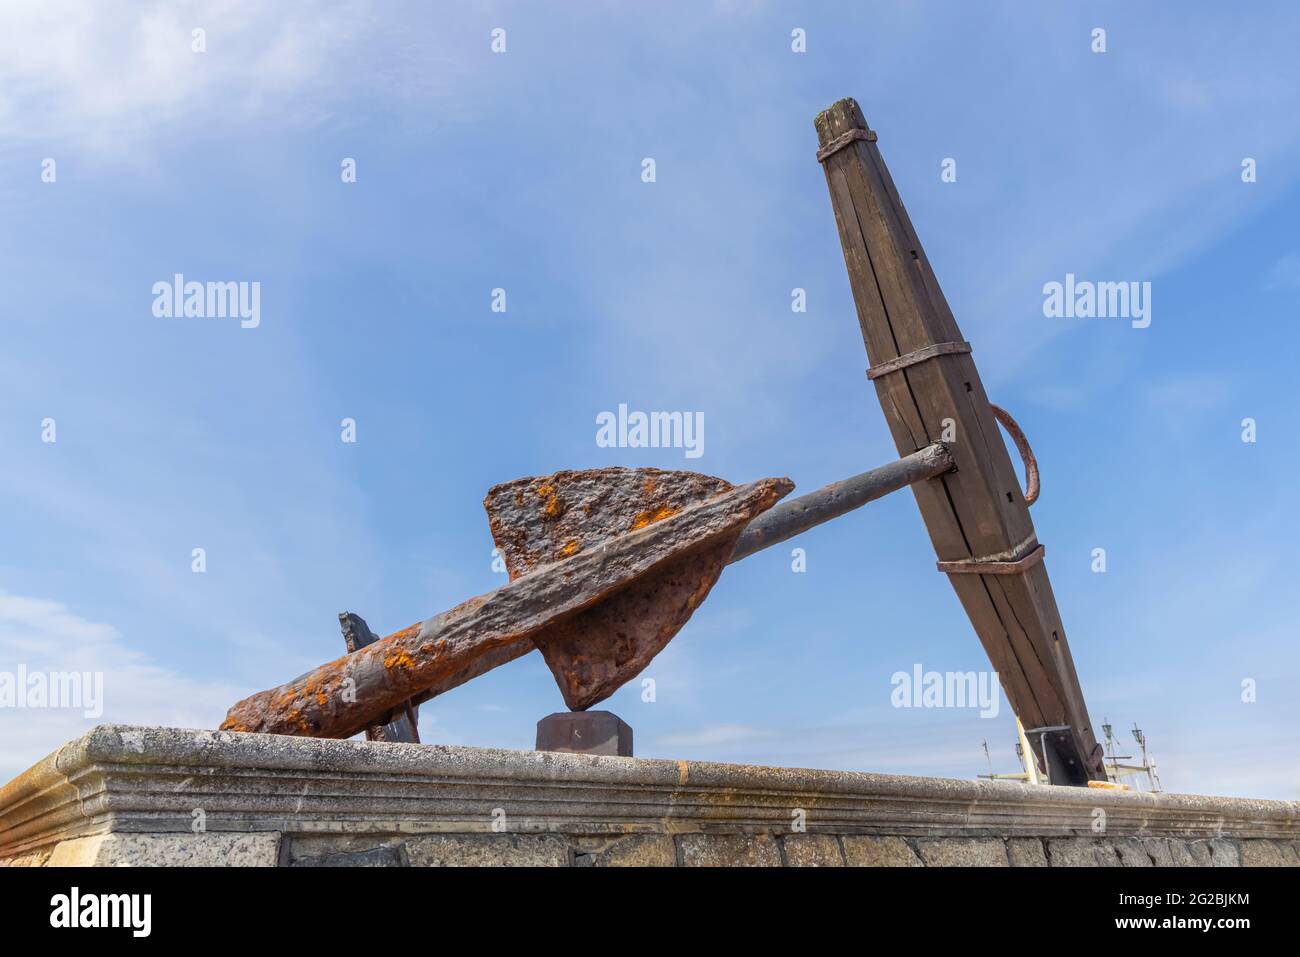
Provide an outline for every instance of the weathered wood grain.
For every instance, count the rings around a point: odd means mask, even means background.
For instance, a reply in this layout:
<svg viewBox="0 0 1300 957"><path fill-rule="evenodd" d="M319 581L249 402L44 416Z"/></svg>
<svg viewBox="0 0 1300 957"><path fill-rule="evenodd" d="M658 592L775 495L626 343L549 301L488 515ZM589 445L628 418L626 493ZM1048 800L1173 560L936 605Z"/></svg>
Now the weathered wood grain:
<svg viewBox="0 0 1300 957"><path fill-rule="evenodd" d="M1018 480L970 353L951 351L874 378L877 394L899 453L904 456L944 437L944 423L950 420L956 435L948 443L956 465L953 471L911 486L939 561L1006 561L1021 558L1038 544ZM962 342L963 338L883 160L876 139L859 139L826 158L823 164L866 350L873 367L935 344ZM1040 563L1016 575L952 574L948 576L990 659L1017 714L1027 728L1069 724L1070 734L1050 740L1054 778L1076 784L1104 777L1100 756L1044 564ZM853 129L868 129L855 101L845 98L817 116L815 123L821 147Z"/></svg>

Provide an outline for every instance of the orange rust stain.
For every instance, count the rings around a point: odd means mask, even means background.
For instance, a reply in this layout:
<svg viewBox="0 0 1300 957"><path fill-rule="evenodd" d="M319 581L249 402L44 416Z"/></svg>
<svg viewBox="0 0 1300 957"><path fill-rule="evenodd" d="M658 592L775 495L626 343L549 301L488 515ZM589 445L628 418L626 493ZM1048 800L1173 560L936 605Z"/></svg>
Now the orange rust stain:
<svg viewBox="0 0 1300 957"><path fill-rule="evenodd" d="M413 667L414 661L406 651L399 650L383 658L383 662L385 669L391 669L395 667L409 668Z"/></svg>
<svg viewBox="0 0 1300 957"><path fill-rule="evenodd" d="M675 515L680 510L663 506L652 512L647 511L638 513L633 520L632 530L638 530L647 526Z"/></svg>
<svg viewBox="0 0 1300 957"><path fill-rule="evenodd" d="M534 490L536 495L545 499L543 510L543 518L552 519L559 517L564 512L564 504L559 499L554 485L547 483L543 483Z"/></svg>
<svg viewBox="0 0 1300 957"><path fill-rule="evenodd" d="M567 557L577 552L582 547L578 540L574 539L567 542L562 549L562 554Z"/></svg>

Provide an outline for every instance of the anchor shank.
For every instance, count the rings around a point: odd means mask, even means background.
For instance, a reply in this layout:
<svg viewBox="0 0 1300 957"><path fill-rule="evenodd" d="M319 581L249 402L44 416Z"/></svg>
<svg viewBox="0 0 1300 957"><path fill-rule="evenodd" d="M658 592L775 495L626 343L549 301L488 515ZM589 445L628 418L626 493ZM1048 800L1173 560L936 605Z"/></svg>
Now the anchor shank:
<svg viewBox="0 0 1300 957"><path fill-rule="evenodd" d="M883 466L825 486L811 493L778 505L751 522L742 534L728 562L733 563L847 513L890 493L949 471L953 465L952 453L941 443L935 443Z"/></svg>

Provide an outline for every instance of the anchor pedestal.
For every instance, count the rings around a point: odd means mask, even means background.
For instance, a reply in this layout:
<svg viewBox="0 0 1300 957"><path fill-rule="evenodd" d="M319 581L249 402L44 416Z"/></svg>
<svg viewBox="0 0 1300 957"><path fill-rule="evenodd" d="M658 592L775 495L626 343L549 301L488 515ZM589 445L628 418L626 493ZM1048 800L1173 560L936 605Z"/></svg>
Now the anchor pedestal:
<svg viewBox="0 0 1300 957"><path fill-rule="evenodd" d="M631 727L612 713L607 711L556 712L540 720L537 725L536 750L629 757L633 757L633 735Z"/></svg>

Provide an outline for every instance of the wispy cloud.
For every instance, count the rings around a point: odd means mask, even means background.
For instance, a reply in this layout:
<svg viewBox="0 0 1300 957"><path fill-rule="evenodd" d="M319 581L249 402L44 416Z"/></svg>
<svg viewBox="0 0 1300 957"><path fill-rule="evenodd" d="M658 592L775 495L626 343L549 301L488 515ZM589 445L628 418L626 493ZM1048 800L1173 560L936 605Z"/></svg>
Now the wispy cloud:
<svg viewBox="0 0 1300 957"><path fill-rule="evenodd" d="M212 106L227 123L245 116L283 114L286 94L330 81L330 59L352 38L359 21L354 3L331 3L308 7L241 0L189 2L100 3L95 0L49 0L39 3L7 3L0 6L0 138L13 142L71 137L108 152L125 152L138 145L137 137L199 112L210 118ZM195 30L201 30L205 52L195 52Z"/></svg>
<svg viewBox="0 0 1300 957"><path fill-rule="evenodd" d="M688 748L745 742L774 736L775 731L745 725L724 723L711 725L697 729L665 734L656 739L656 746L667 748L683 747Z"/></svg>
<svg viewBox="0 0 1300 957"><path fill-rule="evenodd" d="M1265 279L1264 288L1271 291L1293 289L1300 288L1300 252L1292 251L1282 256L1269 270Z"/></svg>
<svg viewBox="0 0 1300 957"><path fill-rule="evenodd" d="M735 723L719 723L660 734L648 746L655 756L792 767L802 767L970 778L987 769L980 741L988 738L997 770L1013 770L1014 752L1010 744L1015 733L1009 717L990 722L953 712L902 713L888 710L860 720L782 727Z"/></svg>
<svg viewBox="0 0 1300 957"><path fill-rule="evenodd" d="M1182 373L1177 375L1166 375L1145 385L1143 390L1145 398L1157 411L1188 416L1203 413L1222 406L1231 394L1231 387L1222 374L1202 373Z"/></svg>
<svg viewBox="0 0 1300 957"><path fill-rule="evenodd" d="M128 640L112 625L83 618L58 601L0 593L0 670L14 675L22 665L27 673L96 672L103 673L103 715L87 717L82 708L0 708L4 731L0 736L0 780L5 780L29 766L33 761L98 724L112 722L195 728L215 728L238 695L234 687L189 675L163 665L131 647Z"/></svg>

